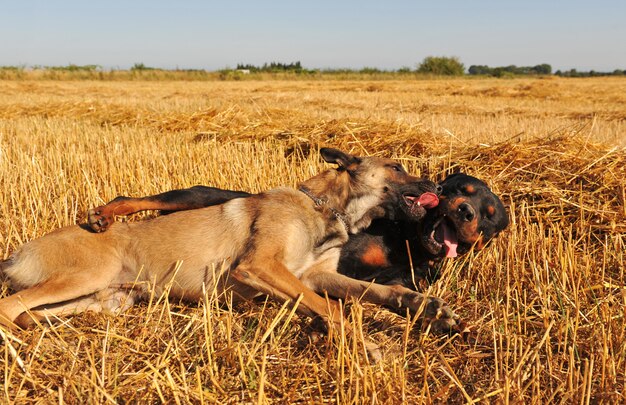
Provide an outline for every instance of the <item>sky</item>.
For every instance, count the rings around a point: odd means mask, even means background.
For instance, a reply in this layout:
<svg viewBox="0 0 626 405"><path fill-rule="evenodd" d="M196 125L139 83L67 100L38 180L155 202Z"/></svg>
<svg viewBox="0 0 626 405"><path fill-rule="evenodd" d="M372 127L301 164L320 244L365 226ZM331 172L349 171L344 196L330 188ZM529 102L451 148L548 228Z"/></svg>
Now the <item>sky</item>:
<svg viewBox="0 0 626 405"><path fill-rule="evenodd" d="M529 66L546 63L557 69L609 71L626 68L626 0L567 1L445 0L418 1L371 0L263 1L235 0L209 1L131 1L73 1L0 0L0 66L33 65L55 66L73 64L81 65L94 64L109 68L128 68L137 62L152 67L218 70L242 63L258 65L273 61L287 63L298 61L306 68L352 68L373 67L382 69L415 68L426 56L456 56L468 67L472 65L504 66L508 65Z"/></svg>

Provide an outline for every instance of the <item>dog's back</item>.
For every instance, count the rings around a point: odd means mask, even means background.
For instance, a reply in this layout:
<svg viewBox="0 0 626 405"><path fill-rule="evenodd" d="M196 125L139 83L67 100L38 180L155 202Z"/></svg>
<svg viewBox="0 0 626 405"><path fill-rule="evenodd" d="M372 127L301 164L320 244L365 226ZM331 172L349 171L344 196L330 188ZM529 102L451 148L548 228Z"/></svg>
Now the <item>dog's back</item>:
<svg viewBox="0 0 626 405"><path fill-rule="evenodd" d="M317 229L314 211L308 212L303 203L308 203L307 197L294 189L277 189L245 199L234 199L222 205L175 213L150 220L133 223L114 223L106 233L95 233L80 225L64 227L25 244L8 260L3 263L3 271L16 291L28 288L54 278L65 277L74 273L90 274L86 281L99 280L98 289L111 283L118 284L144 282L160 287L171 283L170 295L195 299L202 297L202 285L211 290L222 274L251 250L263 249L258 244L271 245L290 244L285 260L288 268L296 274L298 268L311 261L304 252L310 252L316 235L325 231Z"/></svg>

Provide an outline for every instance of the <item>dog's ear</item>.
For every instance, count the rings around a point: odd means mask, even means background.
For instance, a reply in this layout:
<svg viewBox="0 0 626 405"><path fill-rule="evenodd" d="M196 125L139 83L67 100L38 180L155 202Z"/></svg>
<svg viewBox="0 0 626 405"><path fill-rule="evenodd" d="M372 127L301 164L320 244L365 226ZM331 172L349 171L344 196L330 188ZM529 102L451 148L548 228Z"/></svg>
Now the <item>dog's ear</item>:
<svg viewBox="0 0 626 405"><path fill-rule="evenodd" d="M331 163L338 164L342 168L350 171L351 170L356 169L356 165L358 165L361 161L361 159L357 157L343 152L337 149L329 148L321 148L320 153L322 157L326 162Z"/></svg>
<svg viewBox="0 0 626 405"><path fill-rule="evenodd" d="M463 177L461 176L466 176L465 174L461 172L456 172L458 173L453 173L448 175L440 184L444 184L444 183L453 181L456 178Z"/></svg>

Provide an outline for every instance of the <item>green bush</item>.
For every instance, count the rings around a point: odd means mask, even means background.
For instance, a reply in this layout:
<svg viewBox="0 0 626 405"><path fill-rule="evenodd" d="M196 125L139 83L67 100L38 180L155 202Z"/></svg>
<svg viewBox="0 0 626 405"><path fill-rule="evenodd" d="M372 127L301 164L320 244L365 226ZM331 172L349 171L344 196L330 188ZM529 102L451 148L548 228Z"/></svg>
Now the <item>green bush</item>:
<svg viewBox="0 0 626 405"><path fill-rule="evenodd" d="M455 76L462 75L466 72L464 66L457 57L437 57L429 56L422 61L418 67L417 72L420 73L438 75L451 75Z"/></svg>

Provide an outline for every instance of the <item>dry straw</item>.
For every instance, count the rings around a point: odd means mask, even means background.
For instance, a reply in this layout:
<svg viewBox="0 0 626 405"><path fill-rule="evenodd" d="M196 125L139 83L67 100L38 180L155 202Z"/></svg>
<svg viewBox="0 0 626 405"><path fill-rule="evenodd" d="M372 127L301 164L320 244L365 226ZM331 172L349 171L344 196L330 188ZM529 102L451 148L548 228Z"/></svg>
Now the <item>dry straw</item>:
<svg viewBox="0 0 626 405"><path fill-rule="evenodd" d="M114 403L259 403L330 402L345 403L518 402L613 403L626 400L626 274L626 152L624 148L625 81L617 79L561 80L512 80L396 81L382 82L125 82L3 81L0 87L0 253L5 257L20 244L56 228L82 220L86 209L121 194L140 195L199 184L254 191L296 183L325 168L315 152L320 145L340 147L357 153L386 155L402 160L411 172L439 179L460 169L486 180L508 205L512 226L485 250L442 265L443 276L428 292L445 298L474 329L469 342L426 335L418 322L375 306L352 303L347 308L355 334L347 336L339 329L312 342L309 320L296 315L289 307L266 300L238 305L220 304L211 290L201 304L172 302L157 294L119 317L88 313L14 333L3 332L0 353L0 390L3 402ZM375 339L382 346L386 360L374 367L368 363L363 347L363 335Z"/></svg>

